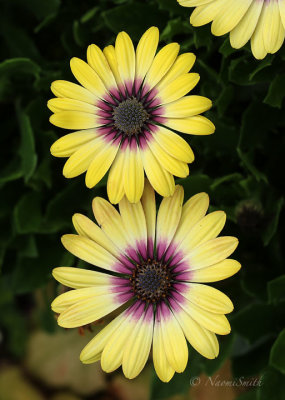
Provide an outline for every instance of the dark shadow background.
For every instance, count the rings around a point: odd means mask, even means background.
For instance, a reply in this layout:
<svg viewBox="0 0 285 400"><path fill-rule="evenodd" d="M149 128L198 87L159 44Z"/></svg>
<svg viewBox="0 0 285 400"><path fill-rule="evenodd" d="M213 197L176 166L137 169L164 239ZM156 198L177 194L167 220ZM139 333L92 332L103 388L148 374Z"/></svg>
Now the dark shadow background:
<svg viewBox="0 0 285 400"><path fill-rule="evenodd" d="M285 86L285 46L274 56L268 55L264 61L255 61L248 47L238 51L232 50L227 37L217 38L210 35L210 26L193 29L189 24L190 9L179 7L175 0L85 0L1 0L0 5L1 42L0 85L1 112L0 205L1 236L0 243L1 278L0 287L0 339L1 343L0 384L0 400L98 400L103 399L134 400L174 398L179 399L228 399L251 400L284 399L285 341L284 323L285 319L284 230L284 187L285 115L284 108ZM69 67L69 59L74 56L85 58L87 46L93 42L103 47L114 42L116 34L121 30L128 31L135 43L150 25L159 26L161 34L161 45L173 41L180 42L182 51L192 51L198 56L193 70L201 74L201 81L193 92L212 98L214 106L207 116L216 124L216 133L210 137L194 137L184 135L194 149L196 160L190 167L190 176L181 182L185 189L185 199L200 191L208 191L213 209L224 209L229 218L224 233L237 236L241 242L234 256L244 265L238 275L215 285L231 296L236 308L230 317L232 335L220 338L221 351L217 360L207 361L191 350L186 373L179 374L168 384L162 384L154 375L151 361L140 377L128 382L119 371L108 376L102 373L99 364L82 367L78 359L81 348L93 335L87 332L83 336L57 328L55 318L50 309L50 303L60 290L51 277L51 269L57 266L82 265L62 248L59 236L72 231L71 219L73 212L83 212L91 217L91 200L96 195L106 196L106 178L92 190L86 189L83 176L67 181L62 175L63 159L53 159L49 152L50 145L65 132L53 127L48 120L50 113L45 104L51 96L50 85L54 79L73 80ZM242 380L261 378L261 385L211 386L206 377L215 374L221 379ZM203 376L200 384L190 386L190 377Z"/></svg>

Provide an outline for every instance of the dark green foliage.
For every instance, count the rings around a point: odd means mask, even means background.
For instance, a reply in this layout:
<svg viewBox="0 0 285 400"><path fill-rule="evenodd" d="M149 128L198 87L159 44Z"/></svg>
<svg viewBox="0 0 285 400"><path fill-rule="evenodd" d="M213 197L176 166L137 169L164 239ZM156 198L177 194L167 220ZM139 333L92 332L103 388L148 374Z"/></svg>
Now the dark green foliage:
<svg viewBox="0 0 285 400"><path fill-rule="evenodd" d="M167 385L153 377L152 399L165 398L173 394L187 392L190 380L201 372L211 375L230 357L234 376L263 376L262 386L242 395L240 399L269 399L284 400L284 338L284 244L284 212L285 92L285 46L277 53L260 62L254 59L248 46L238 51L231 48L227 37L217 38L211 35L209 26L193 29L189 23L190 9L180 7L175 0L99 0L95 1L23 0L1 1L0 19L2 38L0 72L1 128L0 216L1 222L0 261L2 268L0 299L1 327L8 354L19 357L24 353L32 309L34 325L52 331L55 324L48 305L55 294L55 285L51 278L52 267L63 265L74 265L75 261L63 248L60 242L61 235L72 231L71 218L74 211L91 215L91 199L97 195L106 196L106 178L92 190L86 189L83 175L70 181L62 176L63 159L54 159L49 152L50 145L65 132L53 127L48 120L50 113L45 104L51 96L50 85L54 79L73 79L69 69L69 61L72 56L85 57L87 45L95 43L102 47L113 42L119 30L126 30L136 42L144 31L152 24L160 27L162 43L179 42L183 51L194 52L198 58L193 70L200 73L201 80L194 92L211 98L214 105L207 115L215 124L217 129L214 135L207 137L184 136L194 149L196 160L190 167L190 177L177 181L185 187L185 199L200 191L207 191L211 198L211 210L224 209L229 218L223 234L238 236L240 244L235 256L244 266L237 276L214 285L232 297L236 309L230 317L233 332L229 337L220 339L221 351L217 361L205 360L194 351L190 351L189 364L185 373L177 376ZM38 292L44 297L44 306L37 307ZM27 308L18 304L28 302Z"/></svg>

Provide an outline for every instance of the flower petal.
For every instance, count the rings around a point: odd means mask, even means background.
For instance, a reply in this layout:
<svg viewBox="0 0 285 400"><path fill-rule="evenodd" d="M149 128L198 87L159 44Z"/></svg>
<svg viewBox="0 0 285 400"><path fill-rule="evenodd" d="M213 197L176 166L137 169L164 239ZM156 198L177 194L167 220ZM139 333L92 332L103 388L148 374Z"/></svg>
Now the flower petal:
<svg viewBox="0 0 285 400"><path fill-rule="evenodd" d="M133 379L141 372L145 365L149 356L150 351L152 342L153 332L153 310L151 305L146 312L142 315L140 319L137 323L133 331L132 331L124 349L122 364L123 374L129 379Z"/></svg>
<svg viewBox="0 0 285 400"><path fill-rule="evenodd" d="M71 288L76 289L94 286L105 286L110 284L110 276L106 274L101 272L71 267L60 267L53 269L52 274L55 279L62 284L66 286Z"/></svg>
<svg viewBox="0 0 285 400"><path fill-rule="evenodd" d="M101 246L92 240L91 240L86 237L72 234L62 235L62 243L65 248L71 253L77 257L91 264L107 270L116 271L116 267L115 266L117 261L115 257Z"/></svg>
<svg viewBox="0 0 285 400"><path fill-rule="evenodd" d="M162 255L167 248L171 242L175 233L181 217L184 194L183 188L177 184L174 194L171 196L163 199L158 210L156 235L157 249L158 258L161 259Z"/></svg>
<svg viewBox="0 0 285 400"><path fill-rule="evenodd" d="M178 77L160 90L157 96L159 99L161 104L171 103L179 99L185 95L195 87L199 81L200 77L198 73L186 73L188 74L183 74Z"/></svg>
<svg viewBox="0 0 285 400"><path fill-rule="evenodd" d="M49 100L47 104L49 109L54 113L62 111L77 111L87 113L95 114L98 109L95 106L85 102L78 100L67 98L54 98Z"/></svg>
<svg viewBox="0 0 285 400"><path fill-rule="evenodd" d="M199 115L187 118L167 118L164 124L170 128L178 131L183 133L195 135L209 135L215 132L215 126L210 120L203 116Z"/></svg>
<svg viewBox="0 0 285 400"><path fill-rule="evenodd" d="M106 143L103 139L101 142L102 146L95 152L93 160L87 170L85 179L87 188L93 188L103 177L109 169L111 165L115 158L119 148L118 144L110 142Z"/></svg>
<svg viewBox="0 0 285 400"><path fill-rule="evenodd" d="M117 36L115 46L115 52L118 65L118 68L121 78L124 82L129 92L130 95L135 76L135 53L133 44L131 39L126 32L120 32Z"/></svg>
<svg viewBox="0 0 285 400"><path fill-rule="evenodd" d="M136 51L136 79L142 80L145 76L149 69L152 63L157 49L159 38L159 30L155 27L151 27L143 34L138 44Z"/></svg>
<svg viewBox="0 0 285 400"><path fill-rule="evenodd" d="M70 62L71 71L80 84L87 89L92 93L98 98L102 98L106 93L106 89L103 83L96 72L85 62L79 58L73 57Z"/></svg>
<svg viewBox="0 0 285 400"><path fill-rule="evenodd" d="M98 123L98 119L95 114L78 111L60 111L55 114L51 115L49 121L54 125L61 128L68 129L87 129L94 128L100 126L100 123Z"/></svg>
<svg viewBox="0 0 285 400"><path fill-rule="evenodd" d="M55 142L53 144L50 149L52 155L56 157L69 157L78 150L79 150L81 146L85 144L90 142L97 137L96 130L94 129L90 129L88 130L84 130L70 133L60 138Z"/></svg>
<svg viewBox="0 0 285 400"><path fill-rule="evenodd" d="M92 44L88 47L87 52L87 59L88 63L94 70L98 75L104 84L106 88L115 90L117 87L116 81L106 58L102 51L97 45L93 44Z"/></svg>
<svg viewBox="0 0 285 400"><path fill-rule="evenodd" d="M84 102L94 105L97 100L97 95L96 97L93 93L79 85L68 81L62 80L55 80L51 85L51 89L55 96L63 98L66 97L72 99L78 100Z"/></svg>
<svg viewBox="0 0 285 400"><path fill-rule="evenodd" d="M212 102L208 98L201 96L192 95L190 96L186 96L179 99L174 102L170 103L164 105L164 115L168 118L183 118L197 115L204 112L208 110L212 107Z"/></svg>
<svg viewBox="0 0 285 400"><path fill-rule="evenodd" d="M145 180L144 191L141 200L145 216L147 231L147 237L148 257L153 257L154 245L155 234L156 224L156 212L155 193L152 187L146 178Z"/></svg>
<svg viewBox="0 0 285 400"><path fill-rule="evenodd" d="M124 188L124 182L123 178L124 174L125 156L125 152L120 149L118 151L114 161L110 169L107 184L107 189L108 197L111 203L116 204L122 199L125 193Z"/></svg>
<svg viewBox="0 0 285 400"><path fill-rule="evenodd" d="M239 271L241 267L240 263L235 260L231 259L227 259L218 263L205 268L195 270L191 272L191 281L196 282L214 282L222 280L227 278L235 274Z"/></svg>
<svg viewBox="0 0 285 400"><path fill-rule="evenodd" d="M157 54L154 59L150 68L145 78L145 82L151 90L163 77L166 74L173 64L178 55L180 46L176 43L170 43L162 48Z"/></svg>
<svg viewBox="0 0 285 400"><path fill-rule="evenodd" d="M144 182L144 174L143 163L141 158L140 151L135 139L126 147L125 157L124 172L123 176L124 186L124 190L127 197L130 202L135 203L139 201L141 197L143 192Z"/></svg>
<svg viewBox="0 0 285 400"><path fill-rule="evenodd" d="M188 143L178 135L170 130L160 126L154 133L153 137L165 151L173 157L186 163L190 163L194 161L194 155L192 150Z"/></svg>

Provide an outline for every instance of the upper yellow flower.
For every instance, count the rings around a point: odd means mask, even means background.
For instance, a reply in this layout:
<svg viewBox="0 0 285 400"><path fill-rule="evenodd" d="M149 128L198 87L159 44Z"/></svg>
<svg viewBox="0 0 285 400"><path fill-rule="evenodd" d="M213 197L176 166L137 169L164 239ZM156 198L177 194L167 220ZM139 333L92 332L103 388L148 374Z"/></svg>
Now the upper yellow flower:
<svg viewBox="0 0 285 400"><path fill-rule="evenodd" d="M73 222L78 235L71 234L62 236L62 243L68 251L85 261L101 268L102 272L69 267L60 267L53 270L54 277L63 284L74 289L60 295L52 302L52 309L59 314L58 325L67 328L73 328L92 323L122 306L121 313L101 330L81 352L80 358L83 363L91 363L101 360L102 369L110 373L121 366L126 377L133 378L139 374L147 361L152 346L154 367L161 381L169 381L175 372L183 372L189 359L186 338L198 352L210 359L216 358L220 349L216 334L223 335L230 333L230 325L225 315L233 310L233 304L225 294L214 288L204 284L224 279L236 273L240 268L240 263L228 258L237 247L238 239L228 236L218 237L224 226L227 217L223 211L216 211L206 215L210 200L206 193L200 193L192 197L183 205L184 192L182 186L176 186L173 196L163 199L156 215L155 193L147 181L141 201L133 205L124 197L119 204L119 212L105 199L96 197L93 202L93 211L99 226L81 214L74 214Z"/></svg>
<svg viewBox="0 0 285 400"><path fill-rule="evenodd" d="M86 185L91 188L97 184L111 167L108 178L107 189L109 198L112 203L118 203L125 194L130 202L138 202L142 195L144 184L144 170L154 189L163 196L173 195L175 186L173 175L184 178L189 174L188 164L194 161L193 152L185 140L171 130L176 130L187 134L206 135L214 132L214 126L207 118L197 115L211 108L211 100L201 96L185 96L199 82L199 74L189 72L195 61L194 53L186 53L179 55L179 46L176 42L166 45L156 54L160 34L156 27L151 27L142 36L135 51L130 37L124 31L117 35L115 46L109 45L102 51L94 44L89 46L87 52L87 63L77 58L72 58L70 63L72 72L82 86L66 81L54 81L50 88L57 98L49 99L48 106L54 114L50 118L51 123L62 128L80 130L60 138L51 146L51 153L58 157L69 157L63 169L64 176L68 178L74 177L86 171Z"/></svg>
<svg viewBox="0 0 285 400"><path fill-rule="evenodd" d="M273 54L279 50L283 43L285 35L285 0L177 0L181 5L187 7L196 7L190 18L190 23L194 26L200 26L212 22L211 30L214 35L220 36L230 32L230 40L232 47L238 49L245 45L251 39L251 47L254 57L258 59L263 59L269 53Z"/></svg>

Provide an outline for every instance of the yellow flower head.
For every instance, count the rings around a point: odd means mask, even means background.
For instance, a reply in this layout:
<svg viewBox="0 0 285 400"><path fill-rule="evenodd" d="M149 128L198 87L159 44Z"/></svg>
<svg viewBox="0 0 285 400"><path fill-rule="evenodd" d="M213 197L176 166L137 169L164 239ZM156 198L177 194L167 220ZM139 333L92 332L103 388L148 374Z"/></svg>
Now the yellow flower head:
<svg viewBox="0 0 285 400"><path fill-rule="evenodd" d="M232 302L226 295L203 283L218 281L233 275L240 269L240 264L232 259L227 259L237 247L238 241L235 237L217 237L224 226L226 218L224 211L215 211L205 216L209 205L209 199L207 193L200 193L192 197L183 205L184 192L182 186L176 186L173 195L163 199L156 215L155 192L146 180L142 200L133 205L124 196L119 205L119 212L108 202L102 198L96 197L93 202L93 211L99 226L81 214L74 214L73 221L77 234L64 235L61 241L68 251L87 262L101 268L103 272L67 267L53 269L53 276L61 283L73 289L57 297L52 304L52 309L59 314L58 325L67 328L74 328L94 322L122 306L124 310L97 334L82 351L80 358L83 363L90 363L101 360L102 369L110 373L121 366L126 377L134 378L140 373L148 359L152 347L154 367L160 380L168 382L176 372L183 372L189 359L186 338L198 352L210 359L217 357L219 346L216 334L224 335L230 333L230 325L225 315L233 310Z"/></svg>
<svg viewBox="0 0 285 400"><path fill-rule="evenodd" d="M177 0L181 5L187 7L196 7L190 18L190 23L194 26L200 26L212 22L211 30L214 35L220 36L230 32L230 40L232 47L238 49L242 47L250 40L252 52L255 58L262 59L269 53L273 54L279 50L283 43L285 35L285 0Z"/></svg>
<svg viewBox="0 0 285 400"><path fill-rule="evenodd" d="M130 37L124 31L117 35L115 46L109 45L102 51L94 44L89 46L87 52L87 63L77 58L72 58L70 63L72 72L81 85L61 80L52 83L51 89L57 98L49 99L48 106L54 114L50 118L51 123L62 128L78 130L59 139L51 146L51 153L58 157L69 157L63 169L64 176L68 178L74 177L86 171L86 185L90 188L95 186L110 168L107 186L108 195L111 203L118 203L125 194L130 202L137 202L142 196L144 184L144 171L154 189L163 196L173 195L175 186L173 175L184 178L189 174L188 164L194 161L194 155L188 143L171 130L197 135L206 135L214 132L214 126L207 118L198 115L211 107L211 101L204 97L195 95L185 96L199 82L199 74L189 72L195 61L194 53L186 53L179 55L179 46L176 42L166 45L156 54L160 34L156 27L151 27L142 36L135 51Z"/></svg>

